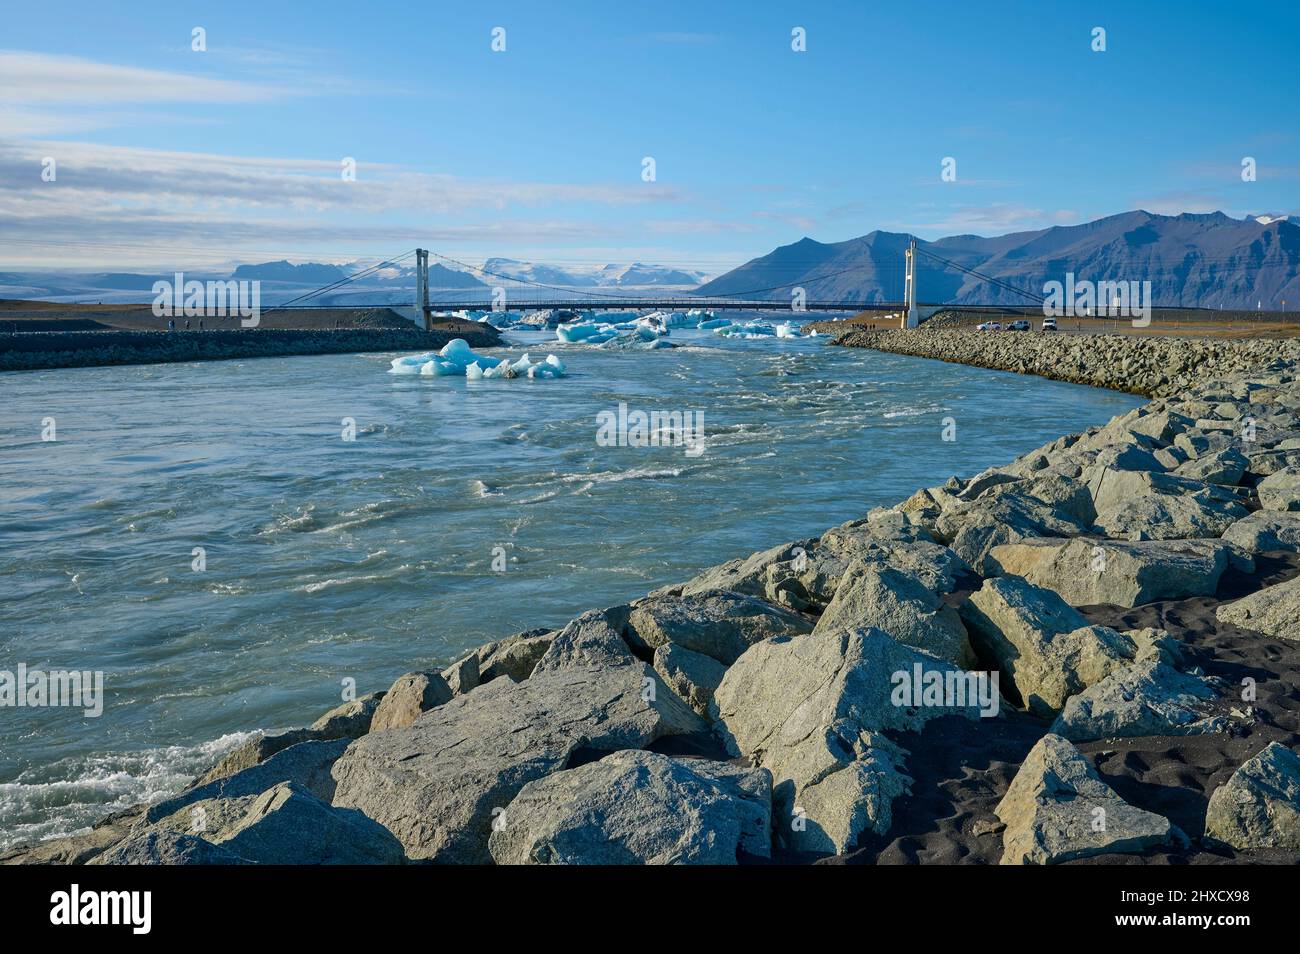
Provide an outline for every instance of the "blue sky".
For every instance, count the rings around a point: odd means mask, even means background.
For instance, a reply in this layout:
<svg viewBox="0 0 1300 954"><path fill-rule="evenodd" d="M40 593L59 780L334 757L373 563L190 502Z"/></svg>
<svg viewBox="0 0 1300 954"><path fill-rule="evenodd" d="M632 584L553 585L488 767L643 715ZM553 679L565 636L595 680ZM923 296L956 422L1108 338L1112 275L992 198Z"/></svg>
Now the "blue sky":
<svg viewBox="0 0 1300 954"><path fill-rule="evenodd" d="M717 272L805 235L832 242L882 228L933 238L954 233L992 234L1079 222L1138 207L1161 213L1221 210L1233 215L1300 212L1300 79L1293 65L1300 34L1300 6L1293 3L829 3L477 4L320 3L54 3L10 5L0 46L0 267L181 267L273 259L346 261L422 246L475 263L494 255L575 265L642 260ZM1241 160L1257 160L1258 181L1242 182ZM956 182L940 181L943 158L956 159ZM806 52L790 49L794 27L806 29ZM190 49L194 27L206 30L206 52ZM357 160L355 182L340 175L344 156ZM1097 26L1106 29L1106 52L1090 49ZM491 50L493 27L505 29L505 51ZM56 181L40 180L46 157L55 159ZM655 159L655 182L641 179L646 156Z"/></svg>

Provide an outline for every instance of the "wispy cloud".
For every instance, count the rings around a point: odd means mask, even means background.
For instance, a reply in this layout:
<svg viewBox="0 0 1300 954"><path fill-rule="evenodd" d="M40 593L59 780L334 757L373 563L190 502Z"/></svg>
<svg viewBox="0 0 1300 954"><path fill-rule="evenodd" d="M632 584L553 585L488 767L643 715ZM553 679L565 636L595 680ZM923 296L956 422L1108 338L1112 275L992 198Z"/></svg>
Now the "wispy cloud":
<svg viewBox="0 0 1300 954"><path fill-rule="evenodd" d="M242 103L264 101L289 92L277 87L188 73L124 66L76 57L24 51L0 50L0 103L22 106L38 104L113 105L157 103Z"/></svg>

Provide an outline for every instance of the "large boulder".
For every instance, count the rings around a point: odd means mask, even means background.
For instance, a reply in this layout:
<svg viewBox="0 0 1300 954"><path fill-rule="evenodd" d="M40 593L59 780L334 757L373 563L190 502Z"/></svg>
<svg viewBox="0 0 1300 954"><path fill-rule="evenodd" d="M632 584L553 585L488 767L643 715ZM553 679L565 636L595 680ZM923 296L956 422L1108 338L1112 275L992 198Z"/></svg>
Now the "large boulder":
<svg viewBox="0 0 1300 954"><path fill-rule="evenodd" d="M975 662L965 629L956 611L947 605L914 574L878 565L855 562L849 569L831 601L819 619L813 632L820 633L875 627L883 630L902 643L924 651L963 668L970 668Z"/></svg>
<svg viewBox="0 0 1300 954"><path fill-rule="evenodd" d="M1300 466L1292 465L1281 468L1257 483L1256 489L1261 506L1265 509L1279 511L1293 511L1300 510Z"/></svg>
<svg viewBox="0 0 1300 954"><path fill-rule="evenodd" d="M813 624L797 613L771 605L758 598L730 591L706 591L683 596L661 595L648 597L633 604L628 620L629 639L652 650L669 642L702 654L729 665L753 644L777 636L786 636L810 632Z"/></svg>
<svg viewBox="0 0 1300 954"><path fill-rule="evenodd" d="M726 763L678 759L643 751L621 751L575 769L558 772L525 784L494 825L488 845L497 864L735 864L741 853L758 857L771 856L771 777L765 769L748 769Z"/></svg>
<svg viewBox="0 0 1300 954"><path fill-rule="evenodd" d="M1201 677L1182 673L1154 657L1116 671L1067 700L1050 731L1074 742L1120 737L1185 735L1224 731L1227 719L1213 713L1211 704L1218 694L1210 683Z"/></svg>
<svg viewBox="0 0 1300 954"><path fill-rule="evenodd" d="M1300 638L1300 575L1286 581L1266 588L1234 602L1221 604L1216 611L1216 616L1219 621L1278 638L1295 640Z"/></svg>
<svg viewBox="0 0 1300 954"><path fill-rule="evenodd" d="M765 591L765 578L768 565L793 560L801 553L807 553L817 542L810 539L783 544L751 555L747 558L734 560L712 567L678 587L669 587L668 591L687 596L719 590L726 590L753 596L763 596Z"/></svg>
<svg viewBox="0 0 1300 954"><path fill-rule="evenodd" d="M1019 493L1008 492L955 506L944 512L937 520L936 529L960 558L978 573L987 575L995 570L988 560L989 553L995 547L1033 537L1069 537L1084 532L1086 525L1061 509Z"/></svg>
<svg viewBox="0 0 1300 954"><path fill-rule="evenodd" d="M486 645L476 651L480 683L485 683L497 678L506 677L518 682L528 678L536 664L549 647L554 637L554 631L542 629L526 631Z"/></svg>
<svg viewBox="0 0 1300 954"><path fill-rule="evenodd" d="M783 844L792 851L826 853L847 851L865 831L884 832L890 826L892 799L909 789L910 780L901 769L904 753L882 734L887 730L918 729L931 719L946 715L977 716L981 708L971 674L903 645L878 628L773 639L754 645L731 666L714 696L715 729L733 755L746 756L773 773L774 827ZM923 698L922 687L931 683L955 690ZM996 713L996 696L990 706Z"/></svg>
<svg viewBox="0 0 1300 954"><path fill-rule="evenodd" d="M1158 600L1213 595L1226 568L1237 557L1228 543L1208 540L1128 542L1077 538L1072 540L1048 539L1026 540L1018 544L995 548L990 555L991 564L1000 572L1023 577L1033 584L1053 590L1073 606L1105 604L1132 607Z"/></svg>
<svg viewBox="0 0 1300 954"><path fill-rule="evenodd" d="M1084 755L1067 740L1049 732L1030 751L994 812L1004 823L1002 864L1049 864L1108 853L1141 851L1181 840L1181 834L1166 818L1137 808L1122 800L1102 779Z"/></svg>
<svg viewBox="0 0 1300 954"><path fill-rule="evenodd" d="M713 695L725 675L726 667L715 659L668 642L654 650L653 667L668 686L696 712L702 716L707 716Z"/></svg>
<svg viewBox="0 0 1300 954"><path fill-rule="evenodd" d="M281 783L258 796L240 821L222 835L217 844L240 857L259 864L325 864L329 865L400 864L405 860L401 844L382 826L356 811L331 807L295 783Z"/></svg>
<svg viewBox="0 0 1300 954"><path fill-rule="evenodd" d="M1215 790L1209 800L1206 817L1206 835L1238 849L1272 848L1294 850L1300 849L1300 756L1277 741L1270 743L1264 750L1238 768L1226 783Z"/></svg>
<svg viewBox="0 0 1300 954"><path fill-rule="evenodd" d="M93 865L240 865L253 863L240 857L224 846L215 845L200 837L166 830L156 830L143 833L121 842L87 862Z"/></svg>
<svg viewBox="0 0 1300 954"><path fill-rule="evenodd" d="M1249 553L1276 551L1300 551L1300 513L1261 510L1240 519L1224 532L1223 539Z"/></svg>
<svg viewBox="0 0 1300 954"><path fill-rule="evenodd" d="M373 716L385 694L384 692L376 692L345 702L322 715L310 728L317 738L324 740L343 738L356 738L370 731Z"/></svg>
<svg viewBox="0 0 1300 954"><path fill-rule="evenodd" d="M1237 492L1206 482L1170 474L1118 470L1101 465L1085 469L1083 476L1092 494L1097 515L1094 525L1108 536L1134 540L1184 539L1220 536L1229 525L1247 513Z"/></svg>
<svg viewBox="0 0 1300 954"><path fill-rule="evenodd" d="M374 732L405 727L413 722L422 713L451 700L453 696L452 691L439 672L412 672L400 676L394 683L380 702L371 720L370 731Z"/></svg>
<svg viewBox="0 0 1300 954"><path fill-rule="evenodd" d="M985 658L995 661L1004 678L1004 687L1013 690L1032 712L1045 717L1057 715L1069 697L1101 680L1133 659L1137 649L1131 640L1110 628L1092 625L1056 593L1016 577L991 578L960 608L974 648Z"/></svg>
<svg viewBox="0 0 1300 954"><path fill-rule="evenodd" d="M632 662L621 666L560 668L534 674L521 684L498 678L423 714L407 728L371 734L354 742L332 768L337 784L333 805L360 809L400 839L409 859L480 864L489 861L488 840L494 816L504 810L525 783L566 768L586 754L645 747L662 737L706 732L706 725L644 663Z"/></svg>
<svg viewBox="0 0 1300 954"><path fill-rule="evenodd" d="M1237 448L1229 446L1187 461L1175 468L1175 474L1211 484L1236 485L1240 483L1249 465L1247 457Z"/></svg>
<svg viewBox="0 0 1300 954"><path fill-rule="evenodd" d="M153 824L195 803L205 800L227 800L255 796L283 782L292 782L328 802L333 794L334 786L330 771L334 763L348 747L351 741L345 738L334 740L310 740L296 744L277 752L263 762L248 767L230 775L198 783L177 795L154 804L147 809L142 818L143 824Z"/></svg>

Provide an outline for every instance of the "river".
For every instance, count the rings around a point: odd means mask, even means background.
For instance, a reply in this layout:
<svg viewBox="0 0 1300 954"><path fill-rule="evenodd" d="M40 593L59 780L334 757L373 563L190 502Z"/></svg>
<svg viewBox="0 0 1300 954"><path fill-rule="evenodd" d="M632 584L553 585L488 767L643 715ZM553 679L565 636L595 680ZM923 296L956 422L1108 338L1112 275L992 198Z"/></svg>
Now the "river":
<svg viewBox="0 0 1300 954"><path fill-rule="evenodd" d="M1051 381L823 344L825 339L724 340L701 332L674 332L675 349L633 353L554 343L538 332L513 335L537 358L554 351L569 367L569 377L550 381L405 377L386 374L392 355L345 355L0 374L0 670L51 668L104 672L104 711L98 718L70 708L0 708L0 845L77 830L113 810L174 791L193 773L254 730L305 724L339 701L343 680L354 679L360 693L385 688L402 671L445 664L472 646L525 628L560 624L583 610L628 600L729 558L825 529L957 474L967 475L1138 405L1140 398ZM703 412L704 451L694 456L681 447L608 447L597 443L599 413L628 409ZM944 418L953 419L956 440L943 441ZM50 417L56 440L40 439Z"/></svg>

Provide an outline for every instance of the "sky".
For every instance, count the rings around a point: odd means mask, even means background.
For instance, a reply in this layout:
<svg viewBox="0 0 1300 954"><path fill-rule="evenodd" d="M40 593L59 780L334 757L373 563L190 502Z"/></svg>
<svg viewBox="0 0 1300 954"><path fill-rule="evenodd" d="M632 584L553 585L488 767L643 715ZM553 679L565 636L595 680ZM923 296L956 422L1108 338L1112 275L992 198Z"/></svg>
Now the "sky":
<svg viewBox="0 0 1300 954"><path fill-rule="evenodd" d="M884 228L932 239L961 232L987 235L1073 224L1137 208L1153 212L1300 213L1300 70L1300 5L1293 2L885 2L423 3L61 3L8 4L0 37L0 268L179 268L274 260L343 262L384 258L417 246L476 265L491 255L574 266L642 261L718 273L804 236L835 242ZM1246 157L1255 159L1256 181L1241 178Z"/></svg>

